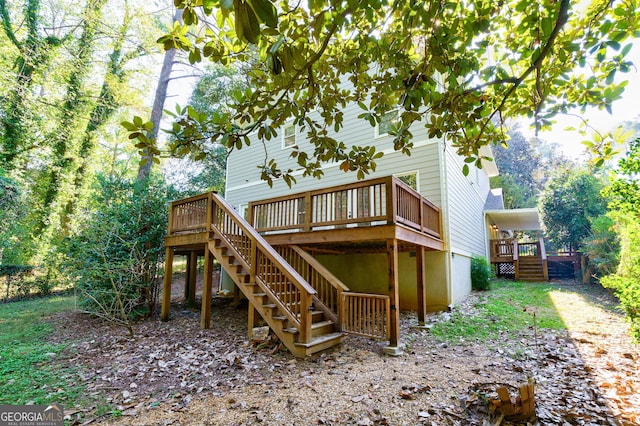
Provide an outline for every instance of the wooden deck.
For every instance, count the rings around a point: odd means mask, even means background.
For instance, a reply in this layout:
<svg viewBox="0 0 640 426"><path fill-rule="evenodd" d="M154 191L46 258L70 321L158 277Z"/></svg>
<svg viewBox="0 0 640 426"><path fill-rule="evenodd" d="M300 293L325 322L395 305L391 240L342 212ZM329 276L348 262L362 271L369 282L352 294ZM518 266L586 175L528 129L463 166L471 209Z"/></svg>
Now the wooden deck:
<svg viewBox="0 0 640 426"><path fill-rule="evenodd" d="M496 239L490 240L490 260L495 269L498 276L510 277L521 281L547 281L551 278L563 278L573 276L581 257L575 252L566 252L546 253L543 238L536 242L520 242L515 239Z"/></svg>
<svg viewBox="0 0 640 426"><path fill-rule="evenodd" d="M236 285L249 301L249 334L258 315L265 321L294 355L302 357L340 342L346 332L390 341L390 348L397 348L399 339L398 278L398 251L415 251L418 282L419 321L425 322L423 257L425 250L443 250L440 209L395 177L387 177L250 203L248 221L243 218L217 193L208 193L173 202L170 206L169 230L165 243L167 257L163 298L162 319L169 320L172 261L174 253L187 254L188 263L194 264L198 254L205 254L205 278L201 316L201 327L210 327L211 273L213 256L217 259ZM353 293L314 258L312 253L386 252L388 260L389 294Z"/></svg>
<svg viewBox="0 0 640 426"><path fill-rule="evenodd" d="M414 250L416 245L432 250L444 250L444 244L441 238L441 210L424 197L395 177L381 178L252 202L248 206L248 222L273 245L294 244L352 247L353 251L394 239L399 242L401 250Z"/></svg>

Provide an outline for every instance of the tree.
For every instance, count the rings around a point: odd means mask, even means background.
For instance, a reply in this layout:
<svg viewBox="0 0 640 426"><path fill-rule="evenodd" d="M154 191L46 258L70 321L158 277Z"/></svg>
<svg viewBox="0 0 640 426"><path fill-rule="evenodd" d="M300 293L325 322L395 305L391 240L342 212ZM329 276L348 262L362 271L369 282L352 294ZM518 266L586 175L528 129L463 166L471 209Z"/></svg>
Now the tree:
<svg viewBox="0 0 640 426"><path fill-rule="evenodd" d="M636 341L640 341L640 183L638 179L640 175L640 137L631 142L625 156L619 160L616 178L605 192L612 197L610 217L616 222L615 227L620 243L620 255L618 267L616 273L602 278L601 282L605 287L609 287L614 289L631 324L632 333Z"/></svg>
<svg viewBox="0 0 640 426"><path fill-rule="evenodd" d="M28 123L37 115L31 103L31 90L35 78L39 77L48 66L54 51L68 38L70 33L61 36L57 35L55 25L48 25L49 35L43 28L40 10L41 4L40 0L27 0L23 7L23 16L18 20L25 23L22 31L22 25L14 26L10 7L5 0L0 0L0 16L2 20L2 27L7 39L16 51L14 66L15 70L14 79L3 99L3 106L4 114L0 114L0 129L2 133L0 157L5 168L9 172L15 168L17 159L33 148L36 134Z"/></svg>
<svg viewBox="0 0 640 426"><path fill-rule="evenodd" d="M581 169L566 169L558 172L548 183L540 198L540 209L545 232L551 241L558 246L571 248L578 251L586 240L591 234L591 221L606 213L607 200L601 195L602 185L599 179L587 170Z"/></svg>
<svg viewBox="0 0 640 426"><path fill-rule="evenodd" d="M195 194L208 190L224 191L227 150L223 145L211 141L205 137L201 138L201 142L195 150L195 145L183 148L182 143L192 140L189 134L179 132L185 128L181 122L188 116L191 110L192 117L196 115L205 123L201 130L206 133L208 129L206 123L212 120L217 116L231 113L229 105L233 100L233 94L246 89L247 85L243 72L232 67L226 67L215 65L207 68L195 86L186 108L178 107L175 113L168 112L176 121L174 127L175 131L170 142L170 151L189 156L178 160L180 167L168 167L166 171L168 180L187 192Z"/></svg>
<svg viewBox="0 0 640 426"><path fill-rule="evenodd" d="M491 187L503 187L505 208L529 208L537 206L539 194L544 188L549 178L556 169L569 167L570 163L558 150L556 145L537 138L527 139L516 127L508 132L509 137L508 145L497 144L493 149L494 160L501 174L491 178Z"/></svg>
<svg viewBox="0 0 640 426"><path fill-rule="evenodd" d="M387 111L401 107L400 121L393 128L395 149L409 154L412 147L411 124L424 124L430 137L447 137L458 152L480 167L480 147L503 139L503 120L520 116L532 117L539 128L549 127L555 114L576 107L594 106L610 110L612 102L619 98L627 83L615 83L616 73L628 71L632 65L626 58L631 48L630 39L638 34L640 16L633 1L596 1L581 9L568 0L544 0L533 6L529 0L488 1L398 0L311 0L303 5L283 0L176 0L177 7L184 8L185 27L177 26L159 40L165 48L186 50L194 63L206 58L223 64L252 63L250 88L236 95L233 114L221 116L209 124L210 138L236 150L248 142L248 134L256 130L259 139L267 143L285 123L292 121L306 130L312 149L294 148L291 153L306 175L320 177L323 162L336 161L344 171L357 171L360 178L374 167L378 152L366 146L346 147L337 132L343 127L342 108L351 101L363 108L360 118L374 126ZM280 177L293 182L291 172L266 159L262 167L262 177L268 181ZM210 26L204 37L188 38L188 29L201 21ZM130 132L143 145L155 146L153 140L146 139L142 121ZM198 127L197 119L185 125ZM199 139L192 139L197 150ZM207 16L215 17L215 26Z"/></svg>
<svg viewBox="0 0 640 426"><path fill-rule="evenodd" d="M150 120L149 124L145 126L145 138L153 140L157 139L164 106L167 96L167 92L177 50L173 48L165 50L163 62L154 97ZM142 157L138 170L137 180L145 180L150 174L153 162L160 162L155 155L159 152L152 146L146 145L140 145L141 150L140 153ZM173 18L173 27L178 27L182 18L183 9L177 9Z"/></svg>

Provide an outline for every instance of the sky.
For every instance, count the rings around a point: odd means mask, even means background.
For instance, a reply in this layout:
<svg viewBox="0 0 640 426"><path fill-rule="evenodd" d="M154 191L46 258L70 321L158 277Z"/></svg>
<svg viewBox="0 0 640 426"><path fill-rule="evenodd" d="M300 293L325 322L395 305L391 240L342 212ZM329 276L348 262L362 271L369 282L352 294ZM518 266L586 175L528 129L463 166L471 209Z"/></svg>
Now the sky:
<svg viewBox="0 0 640 426"><path fill-rule="evenodd" d="M583 115L580 111L572 112L589 121L589 124L599 132L604 133L612 131L626 121L640 121L640 69L634 68L630 72L618 75L617 82L628 80L627 85L621 99L613 103L611 115L607 111L589 107ZM538 137L549 142L557 142L564 154L571 158L578 158L586 152L581 142L587 139L576 130L570 131L564 130L570 127L580 129L582 122L580 118L573 116L564 116L558 115L552 131L539 132ZM632 61L640 68L640 43L636 43L627 58ZM525 135L533 137L535 132L529 128L529 122L521 121L521 130Z"/></svg>

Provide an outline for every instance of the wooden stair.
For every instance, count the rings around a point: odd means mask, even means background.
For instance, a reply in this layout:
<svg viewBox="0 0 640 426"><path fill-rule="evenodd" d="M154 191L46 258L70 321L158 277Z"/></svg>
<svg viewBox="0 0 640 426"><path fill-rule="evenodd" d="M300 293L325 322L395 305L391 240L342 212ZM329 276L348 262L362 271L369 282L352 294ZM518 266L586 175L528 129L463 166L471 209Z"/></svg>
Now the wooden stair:
<svg viewBox="0 0 640 426"><path fill-rule="evenodd" d="M518 279L522 281L539 282L546 281L544 271L544 267L542 258L538 256L520 256L518 259Z"/></svg>
<svg viewBox="0 0 640 426"><path fill-rule="evenodd" d="M324 312L329 311L315 295L313 288L270 246L231 208L230 210L223 205L217 214L226 214L225 221L226 225L218 226L214 223L211 229L208 248L250 303L273 331L294 356L301 358L326 349L341 343L345 333L338 331L338 324ZM241 223L230 232L225 232L221 228L228 227L229 217ZM259 254L256 248L258 238L263 252Z"/></svg>

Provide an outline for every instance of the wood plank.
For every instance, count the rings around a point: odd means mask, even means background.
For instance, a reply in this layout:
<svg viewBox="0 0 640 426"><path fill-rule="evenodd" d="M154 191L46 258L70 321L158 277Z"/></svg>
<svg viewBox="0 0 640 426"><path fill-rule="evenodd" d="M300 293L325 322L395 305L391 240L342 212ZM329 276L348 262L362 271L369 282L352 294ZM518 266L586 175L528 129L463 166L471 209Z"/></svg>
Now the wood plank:
<svg viewBox="0 0 640 426"><path fill-rule="evenodd" d="M387 243L388 271L388 290L390 301L390 321L389 325L390 343L390 347L398 347L400 332L400 325L399 296L398 263L398 243L396 239L389 239Z"/></svg>
<svg viewBox="0 0 640 426"><path fill-rule="evenodd" d="M165 262L165 267L163 285L163 290L161 312L161 321L168 321L170 313L171 291L172 282L173 264L173 248L169 247L166 247Z"/></svg>
<svg viewBox="0 0 640 426"><path fill-rule="evenodd" d="M419 245L416 248L416 262L417 286L418 322L418 326L424 326L426 317L425 287L424 276L424 247Z"/></svg>
<svg viewBox="0 0 640 426"><path fill-rule="evenodd" d="M211 309L212 287L213 261L213 257L209 249L205 251L204 274L204 282L202 295L201 312L201 328L206 329L210 328L211 318Z"/></svg>
<svg viewBox="0 0 640 426"><path fill-rule="evenodd" d="M208 232L199 232L195 233L185 234L169 236L165 237L164 246L167 247L175 247L191 245L200 244L206 244L208 240Z"/></svg>

